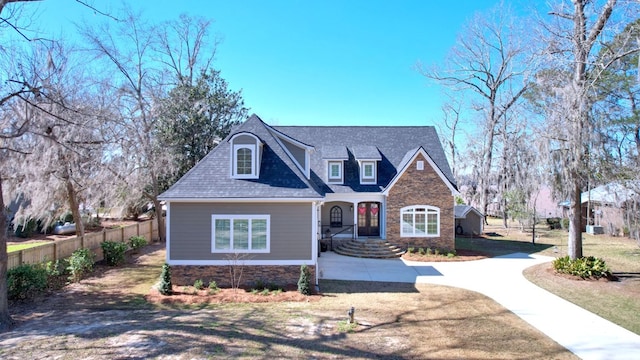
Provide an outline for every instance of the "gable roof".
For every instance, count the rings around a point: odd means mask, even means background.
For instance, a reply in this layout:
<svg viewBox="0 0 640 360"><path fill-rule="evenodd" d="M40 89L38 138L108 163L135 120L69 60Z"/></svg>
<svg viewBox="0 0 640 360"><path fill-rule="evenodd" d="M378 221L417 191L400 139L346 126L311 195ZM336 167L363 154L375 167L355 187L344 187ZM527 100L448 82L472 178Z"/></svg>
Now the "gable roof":
<svg viewBox="0 0 640 360"><path fill-rule="evenodd" d="M472 206L468 205L455 205L454 208L454 215L455 219L464 219L471 212L475 212L478 216L483 217L483 216L477 209Z"/></svg>
<svg viewBox="0 0 640 360"><path fill-rule="evenodd" d="M418 148L422 147L442 173L449 185L456 189L456 183L434 127L430 126L274 126L277 130L303 142L314 145L316 151L312 153L311 158L312 179L326 192L340 193L357 192L382 192L410 158L414 155ZM326 164L326 160L332 158L324 153L332 152L341 147L346 148L348 158L344 163L345 184L327 184L323 181ZM357 159L372 160L378 160L378 185L360 185Z"/></svg>
<svg viewBox="0 0 640 360"><path fill-rule="evenodd" d="M450 188L457 187L435 129L431 126L279 126L270 127L254 114L246 121L233 129L230 135L160 197L164 200L186 199L245 198L321 198L328 193L382 192L420 149L427 157ZM259 179L235 179L230 176L231 151L229 139L239 133L252 133L264 144ZM309 153L310 173L306 174L278 139L284 137ZM377 184L360 184L358 160L377 160ZM344 160L344 184L328 184L325 180L327 160Z"/></svg>
<svg viewBox="0 0 640 360"><path fill-rule="evenodd" d="M243 123L235 128L232 133L171 187L159 197L164 200L184 199L189 200L219 198L321 198L320 192L316 184L308 180L292 160L259 117L253 115ZM229 139L239 133L249 133L259 138L263 143L260 179L235 179L231 177L231 152Z"/></svg>
<svg viewBox="0 0 640 360"><path fill-rule="evenodd" d="M389 183L384 190L384 194L388 194L391 189L417 157L421 155L426 159L429 164L451 191L453 193L458 193L456 184L452 182L447 178L445 174L433 160L422 146L418 148L414 150L410 150L403 158L396 174L392 180Z"/></svg>

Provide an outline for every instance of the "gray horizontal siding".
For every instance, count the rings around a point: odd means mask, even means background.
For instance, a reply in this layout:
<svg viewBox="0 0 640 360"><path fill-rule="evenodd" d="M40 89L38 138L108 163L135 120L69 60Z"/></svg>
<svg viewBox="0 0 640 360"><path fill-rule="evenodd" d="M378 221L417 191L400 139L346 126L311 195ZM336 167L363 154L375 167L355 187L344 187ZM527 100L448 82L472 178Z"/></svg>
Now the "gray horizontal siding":
<svg viewBox="0 0 640 360"><path fill-rule="evenodd" d="M227 214L270 215L270 253L252 253L247 256L246 260L312 260L312 207L311 203L275 203L271 204L241 203L170 203L170 260L229 260L229 254L211 253L211 214Z"/></svg>

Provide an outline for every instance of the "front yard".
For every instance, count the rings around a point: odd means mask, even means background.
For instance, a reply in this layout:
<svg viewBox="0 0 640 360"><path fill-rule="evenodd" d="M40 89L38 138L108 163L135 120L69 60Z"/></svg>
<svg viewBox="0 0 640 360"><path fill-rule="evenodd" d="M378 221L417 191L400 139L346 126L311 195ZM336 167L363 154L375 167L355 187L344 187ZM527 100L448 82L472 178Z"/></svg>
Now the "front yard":
<svg viewBox="0 0 640 360"><path fill-rule="evenodd" d="M487 297L465 290L441 286L388 283L324 281L320 284L323 291L321 299L316 301L275 303L171 305L153 305L145 299L151 286L158 278L165 253L159 245L152 245L125 266L113 269L100 267L93 277L66 287L63 291L30 304L12 308L18 326L11 332L0 334L0 357L7 359L38 358L219 358L367 358L393 358L402 359L425 358L451 359L466 358L489 359L538 358L575 359L574 355ZM347 310L353 306L358 325L352 328L345 323Z"/></svg>
<svg viewBox="0 0 640 360"><path fill-rule="evenodd" d="M583 252L585 256L595 256L604 259L614 275L618 277L619 281L603 281L580 280L555 275L549 263L535 266L525 270L524 274L527 279L537 285L600 316L640 335L640 322L637 317L640 312L640 247L634 240L623 237L612 237L605 235L595 235L583 234ZM534 246L531 242L531 233L522 233L515 228L503 229L499 219L490 219L485 231L498 235L485 238L461 238L457 239L457 248L483 251L495 256L516 252L535 253L555 257L565 256L567 252L567 232L562 230L548 230L544 228L538 229L539 236Z"/></svg>

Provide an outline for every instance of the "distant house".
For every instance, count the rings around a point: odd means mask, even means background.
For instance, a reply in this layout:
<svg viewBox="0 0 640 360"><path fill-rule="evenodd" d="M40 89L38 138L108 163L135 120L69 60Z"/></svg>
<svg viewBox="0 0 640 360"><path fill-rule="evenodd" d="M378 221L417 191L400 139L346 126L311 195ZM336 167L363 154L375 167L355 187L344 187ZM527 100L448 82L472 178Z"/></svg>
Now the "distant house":
<svg viewBox="0 0 640 360"><path fill-rule="evenodd" d="M626 187L619 183L614 182L608 184L602 185L581 194L582 222L582 230L593 234L599 234L606 233L612 235L621 235L625 226L624 217L624 211L625 203L637 195L634 191Z"/></svg>
<svg viewBox="0 0 640 360"><path fill-rule="evenodd" d="M481 235L483 231L484 216L479 211L473 207L468 205L455 205L454 210L456 226L456 235L465 235L470 236Z"/></svg>
<svg viewBox="0 0 640 360"><path fill-rule="evenodd" d="M319 241L325 233L337 237L380 239L405 247L414 246L454 249L454 196L457 192L455 181L434 128L429 126L411 127L385 126L358 127L344 126L324 127L268 126L255 114L236 128L211 152L161 196L167 206L167 262L172 266L172 276L175 284L192 284L195 279L213 279L223 284L229 277L229 265L243 265L243 282L250 284L257 280L286 284L297 282L302 264L306 264L316 276Z"/></svg>

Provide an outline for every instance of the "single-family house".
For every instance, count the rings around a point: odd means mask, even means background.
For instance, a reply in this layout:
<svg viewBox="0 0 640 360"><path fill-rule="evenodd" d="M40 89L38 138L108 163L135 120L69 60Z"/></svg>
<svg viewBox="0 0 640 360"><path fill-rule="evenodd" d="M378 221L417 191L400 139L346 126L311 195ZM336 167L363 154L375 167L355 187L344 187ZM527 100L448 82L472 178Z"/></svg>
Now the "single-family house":
<svg viewBox="0 0 640 360"><path fill-rule="evenodd" d="M637 188L637 183L632 183L624 184L617 182L613 182L607 184L601 185L581 194L582 226L582 230L592 234L597 234L622 235L625 227L625 203L637 196L633 188Z"/></svg>
<svg viewBox="0 0 640 360"><path fill-rule="evenodd" d="M308 266L316 278L319 241L326 232L336 237L380 239L402 247L415 246L448 249L454 249L454 196L457 192L456 184L435 130L432 126L269 126L256 115L252 115L160 197L166 204L167 243L166 260L172 268L173 281L177 284L191 284L195 279L214 280L224 284L229 277L229 266L242 266L242 280L246 285L258 280L284 284L297 282L302 263Z"/></svg>

